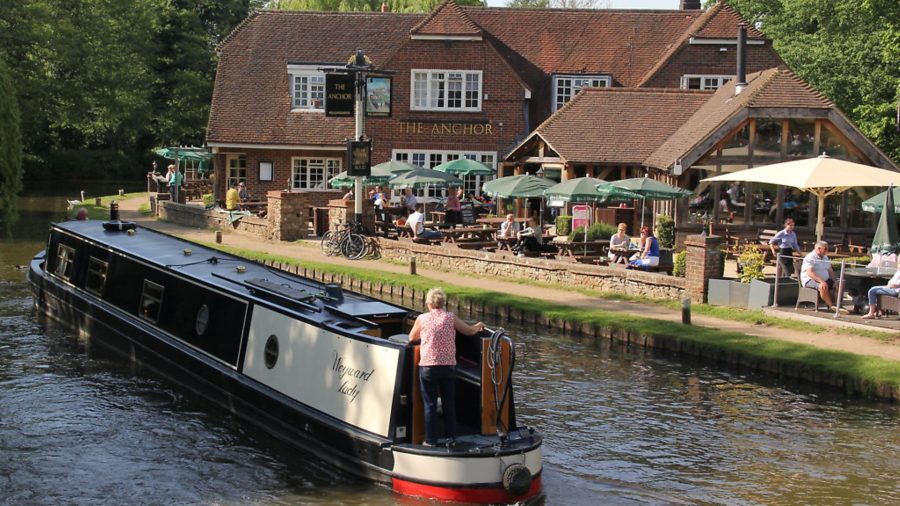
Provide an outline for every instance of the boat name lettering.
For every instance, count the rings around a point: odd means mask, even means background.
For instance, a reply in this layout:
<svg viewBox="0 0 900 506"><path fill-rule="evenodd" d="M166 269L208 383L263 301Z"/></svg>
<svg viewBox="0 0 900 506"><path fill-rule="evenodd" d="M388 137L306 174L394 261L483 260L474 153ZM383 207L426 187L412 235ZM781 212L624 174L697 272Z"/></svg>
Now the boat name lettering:
<svg viewBox="0 0 900 506"><path fill-rule="evenodd" d="M350 397L350 403L354 402L360 393L357 383L352 383L351 380L344 378L355 378L368 382L376 370L374 368L368 371L356 368L348 367L343 364L343 358L339 355L337 351L333 351L333 361L332 370L336 372L341 380L343 380L337 391L342 394Z"/></svg>

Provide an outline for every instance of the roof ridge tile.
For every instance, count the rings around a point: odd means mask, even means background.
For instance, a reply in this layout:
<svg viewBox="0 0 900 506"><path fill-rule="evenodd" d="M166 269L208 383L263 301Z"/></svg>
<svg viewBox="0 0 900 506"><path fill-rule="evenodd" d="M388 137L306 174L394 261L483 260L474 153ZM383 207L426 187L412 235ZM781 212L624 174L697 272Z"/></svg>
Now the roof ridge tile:
<svg viewBox="0 0 900 506"><path fill-rule="evenodd" d="M410 30L411 35L482 35L482 30L457 3L455 0L444 0L429 13L424 20Z"/></svg>

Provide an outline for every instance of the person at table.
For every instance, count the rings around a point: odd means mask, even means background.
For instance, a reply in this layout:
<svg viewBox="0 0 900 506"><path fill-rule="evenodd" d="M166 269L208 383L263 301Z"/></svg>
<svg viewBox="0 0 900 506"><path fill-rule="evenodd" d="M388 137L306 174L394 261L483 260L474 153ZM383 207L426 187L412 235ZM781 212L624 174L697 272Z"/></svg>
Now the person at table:
<svg viewBox="0 0 900 506"><path fill-rule="evenodd" d="M424 446L435 446L438 442L438 397L441 398L442 414L444 433L448 446L452 446L456 433L455 391L456 387L456 332L471 336L483 331L485 327L481 321L471 326L451 312L445 310L446 296L441 288L433 288L426 293L425 301L429 311L418 316L409 334L409 338L412 343L420 342L419 380L424 408L425 428L425 437Z"/></svg>
<svg viewBox="0 0 900 506"><path fill-rule="evenodd" d="M540 251L542 243L542 235L539 231L539 226L533 218L529 218L525 228L521 229L516 235L517 242L512 248L513 253L518 254L528 251Z"/></svg>
<svg viewBox="0 0 900 506"><path fill-rule="evenodd" d="M429 240L440 239L444 236L440 231L424 229L424 216L417 208L406 218L406 225L410 228L414 240L419 239Z"/></svg>
<svg viewBox="0 0 900 506"><path fill-rule="evenodd" d="M659 259L660 251L658 242L649 226L643 226L640 230L640 236L641 251L632 256L630 261L626 268L633 269L646 269L650 267L657 267L659 264Z"/></svg>
<svg viewBox="0 0 900 506"><path fill-rule="evenodd" d="M231 182L229 190L226 193L226 210L230 211L234 211L238 209L238 204L240 200L239 194L236 182Z"/></svg>
<svg viewBox="0 0 900 506"><path fill-rule="evenodd" d="M244 182L240 182L238 186L238 195L241 202L245 202L249 201L249 194L247 190Z"/></svg>
<svg viewBox="0 0 900 506"><path fill-rule="evenodd" d="M794 252L800 253L800 248L796 233L794 231L795 224L793 218L787 218L784 222L784 228L776 233L768 242L769 247L772 253L773 257L777 259L779 251L782 256L780 260L781 264L781 271L785 277L789 277L794 274L793 259ZM778 252L776 252L775 246L779 247Z"/></svg>
<svg viewBox="0 0 900 506"><path fill-rule="evenodd" d="M512 244L514 243L520 230L520 224L514 220L514 214L508 214L505 221L501 224L499 233L498 234L498 246L501 247Z"/></svg>
<svg viewBox="0 0 900 506"><path fill-rule="evenodd" d="M348 202L353 201L355 197L355 193L353 188L351 188L343 195L342 199L343 201Z"/></svg>
<svg viewBox="0 0 900 506"><path fill-rule="evenodd" d="M861 318L864 319L872 319L877 318L880 312L877 304L879 295L886 296L896 297L900 296L900 269L899 267L886 285L874 286L868 290L869 312Z"/></svg>
<svg viewBox="0 0 900 506"><path fill-rule="evenodd" d="M403 203L406 213L411 213L416 211L417 203L417 199L411 189L406 189L405 194L403 198Z"/></svg>
<svg viewBox="0 0 900 506"><path fill-rule="evenodd" d="M819 295L826 304L828 310L832 311L833 301L830 291L834 285L834 272L830 260L827 255L828 245L827 241L817 241L813 251L806 255L801 266L800 278L802 286L818 290Z"/></svg>
<svg viewBox="0 0 900 506"><path fill-rule="evenodd" d="M449 190L447 199L445 203L445 224L454 225L461 223L461 204L458 195L462 193L462 190L457 191Z"/></svg>
<svg viewBox="0 0 900 506"><path fill-rule="evenodd" d="M898 257L896 251L890 251L882 252L873 252L870 263L865 267L869 268L890 267L897 267L898 263L897 261Z"/></svg>
<svg viewBox="0 0 900 506"><path fill-rule="evenodd" d="M627 252L631 239L626 235L627 227L626 223L619 223L618 225L617 232L610 237L610 251L607 253L611 263L627 263Z"/></svg>

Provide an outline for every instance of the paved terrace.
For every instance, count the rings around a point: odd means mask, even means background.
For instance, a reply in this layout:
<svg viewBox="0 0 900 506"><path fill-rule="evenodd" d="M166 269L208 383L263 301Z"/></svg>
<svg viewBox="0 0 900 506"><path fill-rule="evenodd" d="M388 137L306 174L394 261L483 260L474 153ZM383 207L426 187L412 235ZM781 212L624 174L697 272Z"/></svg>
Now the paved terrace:
<svg viewBox="0 0 900 506"><path fill-rule="evenodd" d="M691 319L693 325L736 332L768 339L777 339L863 355L872 355L896 361L900 359L900 319L894 329L882 329L895 335L890 342L835 332L839 327L876 328L872 326L855 323L858 317L846 316L836 320L824 311L815 316L811 310L794 311L792 307L766 310L781 317L807 319L832 330L824 332L800 332L694 314ZM495 278L491 280L491 290L523 296L569 306L617 312L644 318L648 317L648 307L654 319L681 322L681 312L667 309L658 305L606 300L556 288L527 285ZM233 247L317 262L351 266L378 271L406 274L409 270L407 266L375 260L361 260L353 261L340 257L328 257L321 252L318 240L291 242L264 241L256 237L225 231L223 235L223 244ZM144 226L198 242L212 243L216 239L214 230L190 228L144 216L137 212L138 207L147 201L144 197L120 201L121 219L135 221ZM484 279L476 276L469 276L459 272L448 272L425 269L419 266L416 274L434 280L435 286L449 284L474 288L484 288Z"/></svg>

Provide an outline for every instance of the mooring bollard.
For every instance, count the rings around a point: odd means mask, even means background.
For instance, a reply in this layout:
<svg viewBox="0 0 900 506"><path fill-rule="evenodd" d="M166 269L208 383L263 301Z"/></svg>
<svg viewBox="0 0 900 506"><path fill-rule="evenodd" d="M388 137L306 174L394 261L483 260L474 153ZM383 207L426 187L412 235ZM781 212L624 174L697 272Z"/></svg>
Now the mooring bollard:
<svg viewBox="0 0 900 506"><path fill-rule="evenodd" d="M686 325L691 325L691 301L689 297L683 297L682 300L682 323Z"/></svg>
<svg viewBox="0 0 900 506"><path fill-rule="evenodd" d="M95 200L95 205L96 207L100 207L101 205L101 197L96 197Z"/></svg>
<svg viewBox="0 0 900 506"><path fill-rule="evenodd" d="M216 231L215 236L215 242L220 244L221 242L222 244L222 232L220 231Z"/></svg>
<svg viewBox="0 0 900 506"><path fill-rule="evenodd" d="M412 275L416 275L416 257L411 255L409 265L410 274Z"/></svg>

